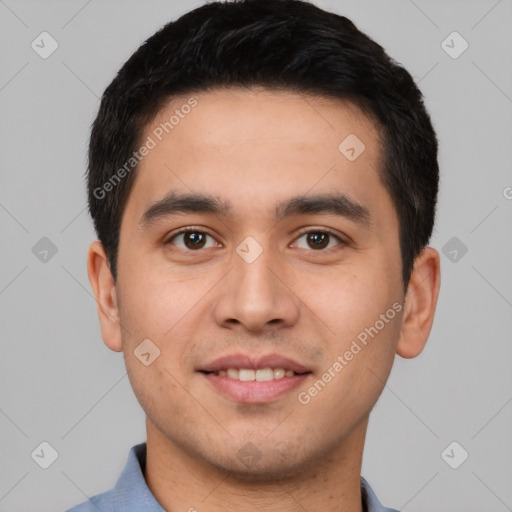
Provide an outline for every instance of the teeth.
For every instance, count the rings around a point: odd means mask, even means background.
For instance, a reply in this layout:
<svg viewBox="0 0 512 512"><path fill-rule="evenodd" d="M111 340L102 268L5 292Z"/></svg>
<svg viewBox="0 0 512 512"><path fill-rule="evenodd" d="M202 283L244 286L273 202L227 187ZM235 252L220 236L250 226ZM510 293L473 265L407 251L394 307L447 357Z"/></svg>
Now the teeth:
<svg viewBox="0 0 512 512"><path fill-rule="evenodd" d="M285 370L281 368L277 369L274 369L274 378L276 379L283 378L285 375Z"/></svg>
<svg viewBox="0 0 512 512"><path fill-rule="evenodd" d="M246 382L253 381L257 381L261 382L268 381L285 377L292 377L295 373L295 372L281 368L264 368L256 370L252 369L240 369L230 368L228 369L215 372L218 376L229 377L229 378Z"/></svg>
<svg viewBox="0 0 512 512"><path fill-rule="evenodd" d="M255 377L257 381L269 381L274 379L274 371L270 368L266 368L262 369L258 369L256 372L256 376Z"/></svg>
<svg viewBox="0 0 512 512"><path fill-rule="evenodd" d="M237 369L232 369L232 368L227 370L227 376L230 378L239 380L239 370Z"/></svg>
<svg viewBox="0 0 512 512"><path fill-rule="evenodd" d="M255 370L251 369L240 369L239 372L239 380L242 381L254 381L255 379Z"/></svg>

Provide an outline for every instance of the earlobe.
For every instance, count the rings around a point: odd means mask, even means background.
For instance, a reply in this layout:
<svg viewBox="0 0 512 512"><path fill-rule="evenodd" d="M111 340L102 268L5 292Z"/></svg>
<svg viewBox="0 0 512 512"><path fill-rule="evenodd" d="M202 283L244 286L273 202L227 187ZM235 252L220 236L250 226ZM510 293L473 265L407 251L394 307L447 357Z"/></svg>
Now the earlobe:
<svg viewBox="0 0 512 512"><path fill-rule="evenodd" d="M117 294L114 280L108 263L108 259L102 245L99 241L94 241L89 247L87 259L87 267L89 279L91 284L96 301L102 336L105 344L113 351L122 351L122 346L121 329L119 321L119 314Z"/></svg>
<svg viewBox="0 0 512 512"><path fill-rule="evenodd" d="M440 288L440 257L438 251L431 247L426 247L416 258L405 300L404 313L399 339L397 346L396 353L404 358L413 358L419 355L424 348L432 327Z"/></svg>

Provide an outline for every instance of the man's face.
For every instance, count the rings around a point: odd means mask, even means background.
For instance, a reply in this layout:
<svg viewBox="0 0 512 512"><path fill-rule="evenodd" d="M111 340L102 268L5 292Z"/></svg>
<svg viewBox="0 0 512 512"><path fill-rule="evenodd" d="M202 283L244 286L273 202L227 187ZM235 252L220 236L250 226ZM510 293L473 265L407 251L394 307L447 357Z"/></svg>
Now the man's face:
<svg viewBox="0 0 512 512"><path fill-rule="evenodd" d="M148 418L148 428L177 449L214 466L256 476L282 476L308 466L337 451L352 435L363 439L368 414L378 398L391 369L401 327L403 295L398 220L392 201L379 179L380 149L374 124L355 107L342 102L280 92L233 89L193 95L198 105L182 110L190 97L175 98L146 129L141 142L151 137L156 144L142 160L122 218L119 249L117 294L124 356L133 389ZM146 211L171 193L203 195L215 198L230 206L230 214L170 210L169 205ZM342 196L361 206L326 210L275 208L297 197L307 200L319 196ZM158 347L160 355L147 367L134 353L142 341L150 339L143 347ZM166 132L161 126L180 110L179 122ZM186 227L194 232L177 234Z"/></svg>

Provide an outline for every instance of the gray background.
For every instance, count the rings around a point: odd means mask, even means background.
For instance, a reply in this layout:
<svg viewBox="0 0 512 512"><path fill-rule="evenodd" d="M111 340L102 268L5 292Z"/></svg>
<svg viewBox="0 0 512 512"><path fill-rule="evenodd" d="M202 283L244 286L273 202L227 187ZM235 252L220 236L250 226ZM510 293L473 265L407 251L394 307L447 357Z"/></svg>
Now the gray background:
<svg viewBox="0 0 512 512"><path fill-rule="evenodd" d="M101 338L95 305L86 273L86 250L95 235L85 207L84 173L89 129L99 106L99 98L119 67L143 41L165 22L203 2L198 1L0 0L0 173L0 221L2 240L0 275L1 354L0 363L0 512L61 511L113 486L132 445L145 440L144 415L132 393L121 354L108 351ZM384 504L404 511L497 512L512 510L512 377L511 366L512 288L512 171L512 58L512 0L448 1L407 0L343 1L318 1L317 5L347 15L411 72L424 94L440 139L441 191L436 230L431 244L442 253L442 286L435 323L425 351L415 360L396 359L392 374L371 416L362 471ZM32 459L31 453L45 440L58 452L58 459L45 471ZM49 32L60 47L45 60L30 47L43 30ZM470 45L457 59L447 54L441 43L456 30ZM41 237L48 237L57 248L55 255L41 253ZM456 469L448 466L460 463L463 448L470 457ZM460 51L460 38L445 43ZM459 445L444 451L455 440ZM469 250L463 256L461 243Z"/></svg>

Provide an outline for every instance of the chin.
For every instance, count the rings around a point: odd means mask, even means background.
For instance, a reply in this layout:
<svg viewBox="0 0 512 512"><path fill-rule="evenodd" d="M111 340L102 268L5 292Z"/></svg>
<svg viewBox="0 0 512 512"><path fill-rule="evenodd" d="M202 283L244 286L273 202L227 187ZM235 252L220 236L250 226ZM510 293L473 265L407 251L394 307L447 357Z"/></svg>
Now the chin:
<svg viewBox="0 0 512 512"><path fill-rule="evenodd" d="M232 460L232 464L222 467L222 469L231 480L239 481L245 485L252 483L256 485L269 484L284 483L292 479L296 479L303 469L303 465L292 465L279 462L273 464L269 460L265 465L261 465L250 467Z"/></svg>
<svg viewBox="0 0 512 512"><path fill-rule="evenodd" d="M261 450L251 443L247 443L237 452L236 458L226 457L208 461L213 465L228 475L230 479L242 482L246 485L250 483L259 484L267 484L284 483L289 480L294 479L304 473L311 472L316 457L305 453L303 449L290 447L281 448L273 446L266 450Z"/></svg>

